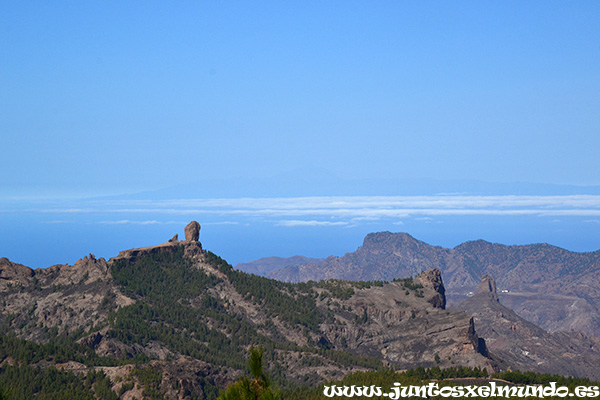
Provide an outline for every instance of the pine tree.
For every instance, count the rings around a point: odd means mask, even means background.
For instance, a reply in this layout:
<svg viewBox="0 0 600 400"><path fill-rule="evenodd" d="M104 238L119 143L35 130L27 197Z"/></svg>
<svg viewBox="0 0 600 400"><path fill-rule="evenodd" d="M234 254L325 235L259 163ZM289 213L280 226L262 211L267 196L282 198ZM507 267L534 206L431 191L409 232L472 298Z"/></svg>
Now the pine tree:
<svg viewBox="0 0 600 400"><path fill-rule="evenodd" d="M262 359L264 348L262 347L251 347L249 357L249 366L252 378L245 375L237 381L228 386L226 390L219 396L218 400L279 400L280 396L278 391L274 390L271 386L270 380L263 370Z"/></svg>

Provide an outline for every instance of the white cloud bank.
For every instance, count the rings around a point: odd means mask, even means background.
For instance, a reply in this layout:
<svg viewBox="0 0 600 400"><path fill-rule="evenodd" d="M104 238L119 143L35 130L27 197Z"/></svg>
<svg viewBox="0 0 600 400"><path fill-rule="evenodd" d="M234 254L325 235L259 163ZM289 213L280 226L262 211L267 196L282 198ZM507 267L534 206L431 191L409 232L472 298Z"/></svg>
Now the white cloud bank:
<svg viewBox="0 0 600 400"><path fill-rule="evenodd" d="M534 216L565 217L584 217L590 220L600 219L600 196L590 195L546 196L522 196L516 195L488 196L438 195L436 196L340 196L273 198L199 199L97 201L79 204L75 207L36 209L29 209L28 212L66 214L95 214L146 215L153 219L138 221L134 218L102 221L106 224L137 224L144 225L170 223L160 221L160 216L176 215L183 216L205 217L208 223L235 224L241 219L249 218L255 220L270 221L279 226L327 226L344 225L386 219L398 221L408 218L423 219L442 216Z"/></svg>
<svg viewBox="0 0 600 400"><path fill-rule="evenodd" d="M338 222L325 221L307 220L281 220L276 223L276 225L281 226L287 226L291 227L300 226L339 226L348 225L348 223L340 221Z"/></svg>
<svg viewBox="0 0 600 400"><path fill-rule="evenodd" d="M105 225L153 225L176 224L181 224L182 222L169 221L165 222L154 220L134 221L136 220L118 220L116 221L101 221L98 223Z"/></svg>

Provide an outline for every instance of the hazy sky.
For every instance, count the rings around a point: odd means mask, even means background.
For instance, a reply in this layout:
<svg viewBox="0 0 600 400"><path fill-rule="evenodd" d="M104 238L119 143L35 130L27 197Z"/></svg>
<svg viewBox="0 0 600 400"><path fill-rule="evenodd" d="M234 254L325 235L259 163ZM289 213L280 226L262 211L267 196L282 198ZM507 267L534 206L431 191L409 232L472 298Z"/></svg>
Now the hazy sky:
<svg viewBox="0 0 600 400"><path fill-rule="evenodd" d="M0 175L4 193L84 192L109 193L155 188L204 178L257 177L310 167L326 170L342 178L427 178L583 184L600 184L600 23L600 4L596 1L558 2L407 1L189 2L126 1L42 2L6 2L0 14L0 127L3 157Z"/></svg>
<svg viewBox="0 0 600 400"><path fill-rule="evenodd" d="M73 261L91 251L108 258L121 249L164 242L193 218L201 221L204 244L234 263L264 256L301 254L321 257L355 250L366 233L381 230L406 231L429 243L450 246L478 238L507 243L548 242L576 250L600 249L600 90L600 2L595 1L342 1L209 1L134 1L4 2L0 22L0 255L34 266ZM546 184L591 185L595 187L559 187ZM99 198L126 193L136 195Z"/></svg>

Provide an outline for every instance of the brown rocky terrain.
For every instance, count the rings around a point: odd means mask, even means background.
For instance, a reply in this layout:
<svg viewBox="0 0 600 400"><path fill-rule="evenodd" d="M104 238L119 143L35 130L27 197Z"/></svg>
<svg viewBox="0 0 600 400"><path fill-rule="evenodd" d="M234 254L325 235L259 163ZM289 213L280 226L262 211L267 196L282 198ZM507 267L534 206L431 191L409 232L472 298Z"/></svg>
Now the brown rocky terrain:
<svg viewBox="0 0 600 400"><path fill-rule="evenodd" d="M72 265L56 265L46 269L32 269L9 261L5 258L0 259L0 291L2 295L2 318L10 327L10 332L25 339L42 341L47 339L49 329L53 329L58 333L72 332L78 329L88 330L97 325L105 324L109 309L115 306L123 306L133 303L131 299L123 295L112 281L107 263L103 258L97 259L91 254Z"/></svg>
<svg viewBox="0 0 600 400"><path fill-rule="evenodd" d="M349 373L385 365L403 369L421 366L466 366L493 369L497 366L486 354L483 342L477 335L472 319L460 311L445 309L445 294L440 272L436 270L424 271L418 278L386 283L358 283L338 281L293 285L239 272L202 247L197 238L201 227L195 224L188 225L185 242L174 238L160 245L122 251L109 261L89 255L73 265L58 265L45 269L34 269L0 258L0 325L3 335L9 334L36 343L68 347L57 356L52 354L34 364L43 367L55 366L80 373L101 369L109 376L113 389L125 399L140 398L145 391L154 390L165 398L204 397L241 375L249 345L262 343L269 352L269 366L276 377L297 383L315 383L344 376ZM0 364L18 362L11 357L0 360ZM156 376L152 385L141 377Z"/></svg>
<svg viewBox="0 0 600 400"><path fill-rule="evenodd" d="M467 298L469 293L474 293L481 278L485 273L496 277L502 301L523 317L550 331L564 331L579 330L590 336L600 337L600 251L588 253L577 253L546 244L538 244L522 246L508 246L486 242L482 240L465 243L451 249L433 246L418 240L405 233L380 232L367 235L362 246L355 251L340 257L329 257L321 262L290 266L267 274L268 277L291 282L328 279L363 280L388 280L416 275L425 270L435 268L443 273L448 300L453 305ZM257 270L261 269L259 265L252 265Z"/></svg>
<svg viewBox="0 0 600 400"><path fill-rule="evenodd" d="M590 338L579 332L560 332L550 333L527 321L505 306L499 300L494 279L488 275L484 275L475 295L460 303L457 307L473 317L477 332L485 338L487 347L503 364L522 371L531 371L545 373L578 376L584 376L596 380L600 379L600 341Z"/></svg>
<svg viewBox="0 0 600 400"><path fill-rule="evenodd" d="M481 353L485 352L474 328L472 319L466 318L460 313L444 309L445 301L441 276L438 270L429 270L420 275L415 281L417 286L423 286L413 293L405 288L411 285L400 281L357 291L353 296L342 302L329 304L328 309L334 312L335 319L320 326L327 341L337 347L347 348L364 355L382 358L397 367L406 368L417 366L445 366L458 365L493 368L492 363L478 356L474 357L474 352ZM350 311L344 312L344 307Z"/></svg>

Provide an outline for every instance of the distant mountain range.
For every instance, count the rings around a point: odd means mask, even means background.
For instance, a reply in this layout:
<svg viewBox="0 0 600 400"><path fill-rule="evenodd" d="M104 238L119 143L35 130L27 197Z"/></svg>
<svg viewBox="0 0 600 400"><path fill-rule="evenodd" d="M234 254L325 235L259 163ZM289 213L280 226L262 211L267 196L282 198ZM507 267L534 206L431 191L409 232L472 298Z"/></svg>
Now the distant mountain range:
<svg viewBox="0 0 600 400"><path fill-rule="evenodd" d="M273 262L262 268L260 260L250 263L255 272L264 268L266 276L284 281L294 282L317 281L325 279L364 280L390 280L416 275L427 269L436 268L442 272L450 304L456 304L474 293L482 276L489 275L496 278L502 301L519 315L549 331L580 331L592 336L600 337L600 251L585 253L577 253L546 244L536 244L520 246L508 246L479 240L464 243L452 249L434 246L418 240L406 233L379 232L366 235L362 247L341 257L330 257L316 263L291 263L286 260L279 260L279 270ZM249 270L248 264L237 264L236 269Z"/></svg>
<svg viewBox="0 0 600 400"><path fill-rule="evenodd" d="M265 276L288 267L293 267L306 264L317 265L323 261L322 259L312 258L301 256L295 256L286 258L280 257L268 257L242 264L239 264L235 267L244 271L244 272L258 275Z"/></svg>

